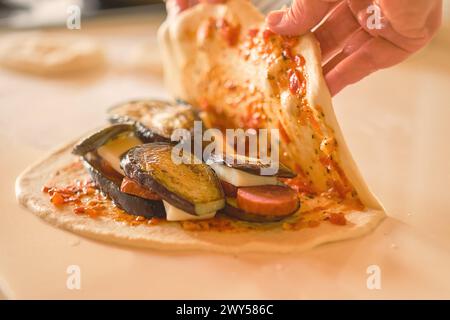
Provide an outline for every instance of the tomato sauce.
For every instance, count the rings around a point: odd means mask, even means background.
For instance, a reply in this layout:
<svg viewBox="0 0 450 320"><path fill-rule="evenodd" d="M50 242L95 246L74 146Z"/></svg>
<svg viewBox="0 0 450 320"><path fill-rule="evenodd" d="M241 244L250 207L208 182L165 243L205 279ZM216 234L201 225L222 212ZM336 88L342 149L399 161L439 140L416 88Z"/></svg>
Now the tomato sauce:
<svg viewBox="0 0 450 320"><path fill-rule="evenodd" d="M221 34L223 38L229 46L235 46L237 43L239 39L240 31L241 28L239 24L233 25L227 20L223 18L217 21L216 25Z"/></svg>
<svg viewBox="0 0 450 320"><path fill-rule="evenodd" d="M151 227L167 223L178 224L187 231L209 231L232 232L243 232L258 229L258 225L240 221L219 213L213 219L193 221L170 222L160 218L148 218L128 214L120 208L116 207L108 197L102 194L90 179L82 167L77 164L72 164L57 172L52 182L54 185L46 184L41 191L49 195L49 201L57 208L70 207L75 215L84 215L94 219L108 218L120 223L125 223L131 226L144 225ZM298 192L302 205L300 212L288 219L289 221L280 222L281 227L286 230L297 230L303 228L313 228L326 221L339 225L346 223L345 213L355 210L363 210L364 206L356 199L339 200L333 193L316 194L308 182L305 175L300 171L299 177L291 179L282 179L285 183ZM57 183L58 177L63 172L83 177L82 179L77 179L69 185L61 186ZM325 205L319 203L321 199L329 202ZM276 227L277 223L271 226Z"/></svg>
<svg viewBox="0 0 450 320"><path fill-rule="evenodd" d="M245 60L253 59L254 64L265 63L268 68L276 61L281 63L281 72L274 75L268 75L269 82L275 88L273 97L279 97L280 90L287 90L299 100L298 124L302 126L308 126L313 130L314 142L319 147L332 139L323 136L326 128L322 128L316 117L324 117L320 106L310 107L306 98L307 90L307 75L305 69L305 57L299 54L294 54L293 48L298 44L298 38L277 35L268 29L253 29L248 30L238 50ZM347 225L346 213L356 210L363 210L364 207L356 197L349 197L354 191L337 161L332 156L336 147L327 147L327 155L318 147L318 161L326 168L329 175L327 182L328 190L321 193L315 188L308 176L308 172L298 165L294 166L298 176L291 179L280 179L298 193L302 203L300 212L279 224L286 230L297 230L303 228L315 228L325 221L337 225ZM219 213L212 219L197 221L167 222L166 220L157 218L148 219L141 216L130 215L114 205L111 200L101 194L90 179L76 181L73 185L62 187L49 185L42 188L49 196L49 201L56 207L71 206L74 214L96 218L105 217L132 225L143 225L154 226L163 223L176 223L188 231L243 231L255 229L256 224L243 223ZM242 84L232 79L224 79L211 73L209 81L218 81L214 87L225 89L220 91L223 96L212 97L206 94L196 102L207 114L212 126L223 130L227 128L265 128L268 120L263 107L267 97L254 86L250 80ZM206 40L217 34L231 47L237 46L241 33L241 26L224 19L211 19L199 29L198 36ZM225 109L218 108L215 104L215 100L220 101L229 101L230 106L238 112L230 116ZM285 144L291 143L289 136L281 122L273 123L279 127L281 138ZM70 170L84 170L80 165L74 165ZM204 87L208 88L209 82ZM223 70L217 70L222 74Z"/></svg>

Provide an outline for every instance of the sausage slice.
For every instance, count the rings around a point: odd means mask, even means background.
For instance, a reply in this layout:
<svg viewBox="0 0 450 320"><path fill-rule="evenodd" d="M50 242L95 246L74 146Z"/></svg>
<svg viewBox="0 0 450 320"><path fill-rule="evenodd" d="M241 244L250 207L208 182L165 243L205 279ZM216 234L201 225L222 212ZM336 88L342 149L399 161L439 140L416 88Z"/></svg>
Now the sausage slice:
<svg viewBox="0 0 450 320"><path fill-rule="evenodd" d="M294 212L299 208L299 200L296 192L287 186L269 185L264 186L246 187L237 188L237 207L249 213L255 213L263 215L278 216L284 216Z"/></svg>

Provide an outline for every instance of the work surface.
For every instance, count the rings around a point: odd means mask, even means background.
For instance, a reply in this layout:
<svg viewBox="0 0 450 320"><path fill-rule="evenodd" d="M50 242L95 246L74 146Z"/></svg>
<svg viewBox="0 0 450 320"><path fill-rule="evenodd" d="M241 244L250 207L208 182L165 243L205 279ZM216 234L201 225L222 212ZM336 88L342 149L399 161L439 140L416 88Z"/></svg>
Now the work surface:
<svg viewBox="0 0 450 320"><path fill-rule="evenodd" d="M389 215L374 232L363 238L326 245L300 254L282 255L220 255L190 252L176 254L114 246L85 239L45 224L17 204L14 195L14 181L21 171L56 147L104 123L106 108L124 100L143 97L167 98L160 75L147 71L137 71L129 62L130 53L138 44L153 43L160 16L126 20L109 20L86 23L81 31L69 31L91 36L105 45L109 61L106 67L93 73L56 79L35 77L0 69L0 171L2 175L0 186L0 289L7 298L211 298L294 298L450 298L450 152L448 138L450 134L450 65L447 48L441 44L435 44L400 66L376 74L340 94L334 101L335 110L351 150L369 185L385 206ZM66 287L67 267L75 264L81 269L81 290L70 290ZM374 265L381 271L381 289L370 290L367 286L367 269ZM149 55L156 55L156 45Z"/></svg>

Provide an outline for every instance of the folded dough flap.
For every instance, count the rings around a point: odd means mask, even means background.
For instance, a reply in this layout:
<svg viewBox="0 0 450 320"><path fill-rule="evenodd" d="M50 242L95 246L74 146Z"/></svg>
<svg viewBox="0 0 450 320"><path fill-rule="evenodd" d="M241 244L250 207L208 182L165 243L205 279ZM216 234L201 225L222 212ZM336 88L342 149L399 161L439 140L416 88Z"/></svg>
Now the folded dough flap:
<svg viewBox="0 0 450 320"><path fill-rule="evenodd" d="M299 174L296 183L312 192L319 193L332 191L344 198L358 198L367 208L382 210L381 205L369 190L351 156L334 114L331 97L322 73L320 48L314 36L310 33L300 37L283 37L270 32L264 25L264 16L247 0L230 0L223 4L199 4L166 21L160 28L158 36L162 53L167 87L175 98L180 98L205 111L207 125L220 128L278 128L280 133L280 160Z"/></svg>

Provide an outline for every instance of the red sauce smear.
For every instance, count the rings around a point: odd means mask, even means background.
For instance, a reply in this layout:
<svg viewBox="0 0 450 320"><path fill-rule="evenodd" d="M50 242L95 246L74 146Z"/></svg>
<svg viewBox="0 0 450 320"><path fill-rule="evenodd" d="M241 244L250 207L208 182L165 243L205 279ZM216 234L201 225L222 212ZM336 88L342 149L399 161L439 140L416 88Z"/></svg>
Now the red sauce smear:
<svg viewBox="0 0 450 320"><path fill-rule="evenodd" d="M235 46L237 43L239 39L240 31L241 28L239 24L237 25L233 25L228 21L226 19L222 18L217 21L216 25L220 32L222 36L229 46Z"/></svg>

